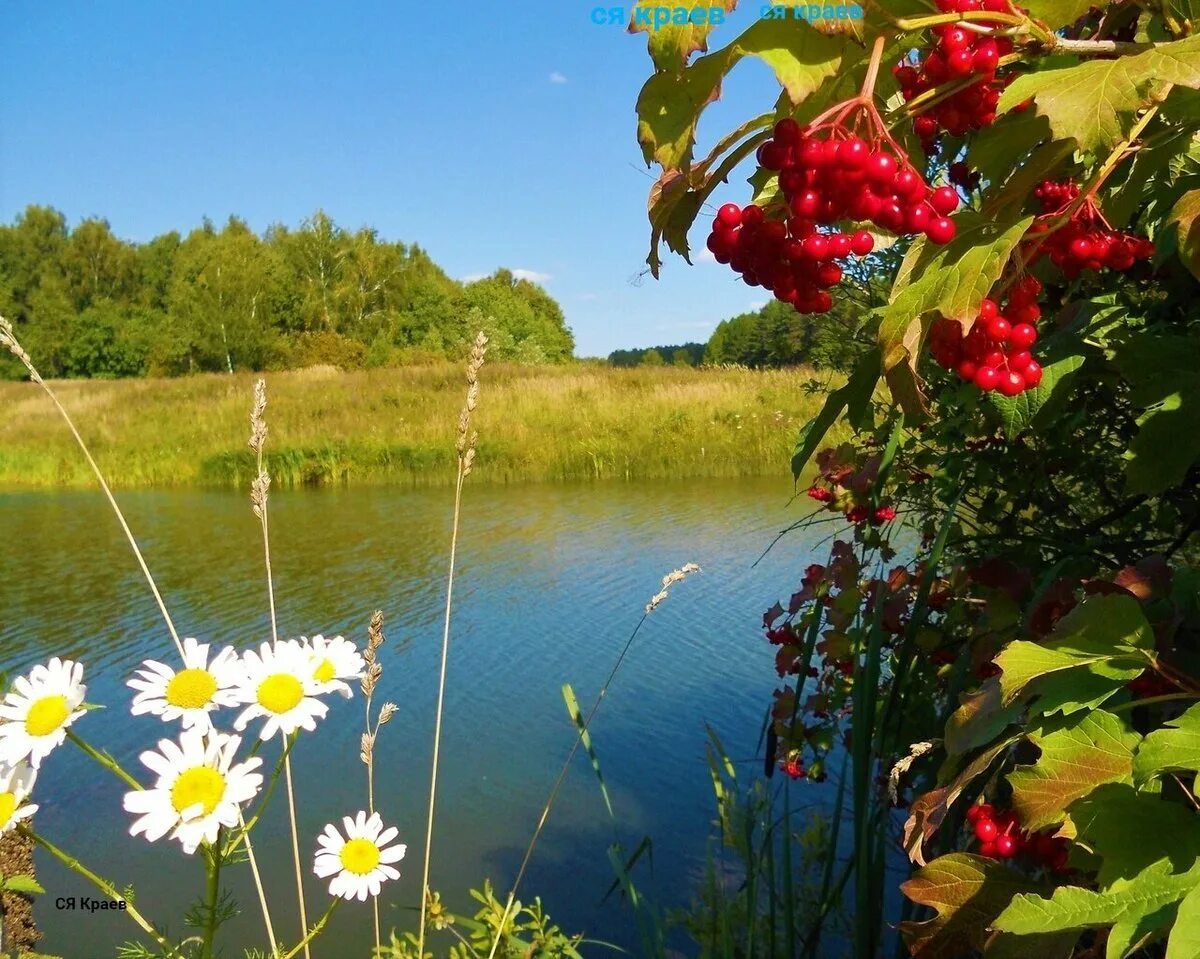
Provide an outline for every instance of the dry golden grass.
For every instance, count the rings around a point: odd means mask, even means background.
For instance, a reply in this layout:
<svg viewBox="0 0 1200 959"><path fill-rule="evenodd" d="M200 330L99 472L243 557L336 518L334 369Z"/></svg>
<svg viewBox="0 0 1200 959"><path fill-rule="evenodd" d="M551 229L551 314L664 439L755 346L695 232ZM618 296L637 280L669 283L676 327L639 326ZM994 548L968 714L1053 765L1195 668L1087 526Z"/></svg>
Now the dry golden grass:
<svg viewBox="0 0 1200 959"><path fill-rule="evenodd" d="M798 428L815 412L822 397L805 392L812 371L698 370L674 367L623 369L581 364L558 367L486 366L476 424L481 438L474 472L484 481L733 476L785 471ZM267 465L274 483L451 483L455 474L455 440L462 385L462 368L448 364L350 372L323 367L267 375L272 418ZM247 485L257 469L246 441L255 374L210 374L169 380L59 381L52 384L111 482L116 486ZM44 393L31 383L1 383L0 394L0 486L91 486L95 480Z"/></svg>

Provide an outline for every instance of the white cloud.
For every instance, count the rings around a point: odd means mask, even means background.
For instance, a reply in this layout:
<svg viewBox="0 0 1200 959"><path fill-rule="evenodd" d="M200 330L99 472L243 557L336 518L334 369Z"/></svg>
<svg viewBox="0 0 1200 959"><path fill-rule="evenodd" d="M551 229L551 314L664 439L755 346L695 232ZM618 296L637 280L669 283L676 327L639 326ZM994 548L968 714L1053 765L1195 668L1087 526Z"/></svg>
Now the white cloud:
<svg viewBox="0 0 1200 959"><path fill-rule="evenodd" d="M578 295L576 299L583 301L593 301L599 299L598 294L591 292L586 292Z"/></svg>
<svg viewBox="0 0 1200 959"><path fill-rule="evenodd" d="M554 71L549 74L549 83L561 85L569 82L567 77L559 71Z"/></svg>
<svg viewBox="0 0 1200 959"><path fill-rule="evenodd" d="M703 247L698 253L695 258L697 263L715 263L716 261L714 254L707 247Z"/></svg>
<svg viewBox="0 0 1200 959"><path fill-rule="evenodd" d="M460 282L465 283L472 283L484 279L490 275L485 273L468 274L460 278Z"/></svg>
<svg viewBox="0 0 1200 959"><path fill-rule="evenodd" d="M769 301L755 301L750 304L748 308L751 311L757 311L762 309L767 306Z"/></svg>
<svg viewBox="0 0 1200 959"><path fill-rule="evenodd" d="M518 268L510 271L517 280L526 280L533 283L540 284L544 284L552 278L550 274L540 272L532 270Z"/></svg>

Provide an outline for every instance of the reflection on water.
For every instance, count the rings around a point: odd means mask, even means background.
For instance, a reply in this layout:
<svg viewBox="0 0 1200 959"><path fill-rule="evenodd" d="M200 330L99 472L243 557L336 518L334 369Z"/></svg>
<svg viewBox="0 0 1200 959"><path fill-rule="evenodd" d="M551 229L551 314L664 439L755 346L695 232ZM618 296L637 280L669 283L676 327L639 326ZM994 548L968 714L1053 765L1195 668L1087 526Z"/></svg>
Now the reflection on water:
<svg viewBox="0 0 1200 959"><path fill-rule="evenodd" d="M663 574L691 560L704 568L651 615L592 730L627 848L649 833L654 841L654 875L643 882L669 906L683 903L702 860L712 812L704 745L707 721L737 757L752 755L775 678L772 655L759 630L762 610L792 588L810 557L811 538L789 535L755 570L750 567L776 531L797 517L788 480L467 489L460 552L432 883L453 906L467 907L466 890L490 875L501 890L511 878L574 732L559 693L565 681L589 704ZM352 489L273 494L273 555L281 635L346 634L361 644L372 609L386 613L385 673L379 695L401 707L377 744L377 806L410 845L401 880L385 887L384 924L415 926L451 502L447 490ZM151 717L130 718L125 680L144 657L173 661L172 645L122 535L99 493L0 494L0 640L10 675L56 653L85 661L89 701L110 707L87 714L75 728L140 772L136 754L175 729ZM268 635L259 530L245 497L223 492L126 493L120 499L182 634L245 648ZM179 918L202 888L203 864L181 855L177 844L128 838L120 785L67 745L51 756L38 783L38 828L119 886L134 885L139 909L153 919ZM560 925L631 947L635 942L626 912L614 899L600 903L613 878L604 852L615 835L589 767L581 760L568 780L525 882L525 896L539 894ZM362 701L332 701L329 717L294 752L303 845L311 847L322 824L365 806L365 769L358 759ZM95 892L40 852L37 865L48 894L36 903L46 951L71 957L110 956L136 929L125 915L57 911L55 898ZM294 943L298 933L284 805L278 802L255 834L279 934ZM340 909L317 955L369 956L370 909L355 902ZM223 931L230 954L265 937L245 866L226 873L242 912ZM323 909L324 892L313 879L308 889L310 919Z"/></svg>

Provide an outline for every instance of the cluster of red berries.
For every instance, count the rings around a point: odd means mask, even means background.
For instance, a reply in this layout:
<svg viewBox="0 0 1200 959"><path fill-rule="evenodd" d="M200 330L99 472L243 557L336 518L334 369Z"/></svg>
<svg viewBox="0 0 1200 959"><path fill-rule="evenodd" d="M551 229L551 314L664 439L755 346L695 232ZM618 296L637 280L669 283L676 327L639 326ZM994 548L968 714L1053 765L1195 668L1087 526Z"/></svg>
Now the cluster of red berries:
<svg viewBox="0 0 1200 959"><path fill-rule="evenodd" d="M872 509L864 504L854 504L844 509L847 520L856 525L860 525L869 521L873 525L881 525L896 519L897 511L892 505L883 505ZM839 495L829 488L814 485L807 490L807 495L818 502L836 504Z"/></svg>
<svg viewBox="0 0 1200 959"><path fill-rule="evenodd" d="M1013 288L1003 312L994 300L984 299L969 333L963 334L961 322L954 320L939 320L930 330L930 348L936 362L986 392L995 391L1012 398L1042 382L1043 370L1029 352L1039 337L1034 323L1041 316L1036 298L1041 289L1041 283L1028 274Z"/></svg>
<svg viewBox="0 0 1200 959"><path fill-rule="evenodd" d="M951 23L932 28L938 39L934 47L913 63L904 60L892 69L906 101L944 83L974 77L976 81L940 101L914 119L914 131L928 148L941 129L957 137L994 123L1001 93L1015 75L998 75L999 59L1012 51L1012 39L973 32L963 25ZM946 13L984 11L1013 14L1016 8L1006 0L938 0L938 8ZM980 26L1003 26L999 22L975 21Z"/></svg>
<svg viewBox="0 0 1200 959"><path fill-rule="evenodd" d="M805 778L807 773L799 754L797 751L780 761L780 767L791 779L795 780Z"/></svg>
<svg viewBox="0 0 1200 959"><path fill-rule="evenodd" d="M1150 258L1155 250L1154 244L1147 239L1113 229L1089 197L1064 226L1047 233L1051 225L1043 219L1035 222L1029 232L1033 237L1046 233L1033 258L1044 255L1069 278L1074 278L1085 270L1097 271L1106 268L1122 271L1131 268L1137 261ZM1079 187L1072 181L1061 182L1045 181L1034 190L1035 197L1040 201L1043 215L1050 218L1079 197Z"/></svg>
<svg viewBox="0 0 1200 959"><path fill-rule="evenodd" d="M1009 859L1022 854L1036 865L1041 865L1058 873L1066 871L1068 854L1066 840L1052 836L1048 833L1028 833L1020 829L1016 816L1010 811L997 812L991 804L983 803L971 806L967 812L967 818L980 845L977 854L988 858Z"/></svg>
<svg viewBox="0 0 1200 959"><path fill-rule="evenodd" d="M719 209L706 244L718 262L730 265L749 285L769 288L779 300L792 304L799 313L824 313L833 306L829 290L840 282L846 257L868 255L874 248L874 238L864 229L841 231L833 226L842 221L869 223L896 234L925 234L932 243L945 244L953 238L956 224L948 217L959 205L958 191L947 185L932 190L901 152L892 152L878 137L873 144L838 124L822 129L806 129L789 117L776 123L773 137L758 147L758 162L762 168L777 173L784 204L768 213L756 205L726 204Z"/></svg>

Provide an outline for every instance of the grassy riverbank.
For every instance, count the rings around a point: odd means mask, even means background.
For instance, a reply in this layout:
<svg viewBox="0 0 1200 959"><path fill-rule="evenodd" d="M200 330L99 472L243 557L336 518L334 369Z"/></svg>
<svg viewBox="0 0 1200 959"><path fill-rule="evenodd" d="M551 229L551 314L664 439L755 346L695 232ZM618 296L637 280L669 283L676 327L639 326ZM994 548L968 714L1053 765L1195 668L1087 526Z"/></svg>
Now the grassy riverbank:
<svg viewBox="0 0 1200 959"><path fill-rule="evenodd" d="M492 482L681 477L729 477L784 472L800 425L818 408L822 395L805 393L811 371L698 370L672 367L624 369L585 365L538 367L486 365L478 412L479 448L475 476ZM343 373L323 367L268 375L269 469L276 484L448 483L453 480L455 427L464 392L462 369L449 364ZM114 486L247 485L252 467L248 420L254 374L209 374L176 379L57 381L52 385ZM0 383L0 487L94 486L89 468L46 395L30 383Z"/></svg>

